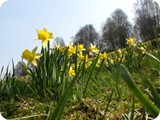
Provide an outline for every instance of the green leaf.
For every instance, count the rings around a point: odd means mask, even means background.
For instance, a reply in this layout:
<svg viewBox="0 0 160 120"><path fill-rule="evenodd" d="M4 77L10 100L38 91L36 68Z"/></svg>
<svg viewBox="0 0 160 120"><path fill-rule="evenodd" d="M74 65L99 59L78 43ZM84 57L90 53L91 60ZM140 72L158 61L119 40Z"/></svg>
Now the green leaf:
<svg viewBox="0 0 160 120"><path fill-rule="evenodd" d="M98 63L99 54L98 54L95 60L92 64L92 66L90 70L89 76L86 83L83 93L83 97L85 97L86 90L88 86L91 76L95 69L96 65L97 61Z"/></svg>
<svg viewBox="0 0 160 120"><path fill-rule="evenodd" d="M146 52L144 53L158 62L160 63L160 60L157 58L152 54L148 52Z"/></svg>
<svg viewBox="0 0 160 120"><path fill-rule="evenodd" d="M151 95L152 93L154 103L158 106L159 109L160 107L160 97L157 92L156 90L151 82L152 81L147 80L146 83L149 87L150 91L151 89Z"/></svg>
<svg viewBox="0 0 160 120"><path fill-rule="evenodd" d="M72 91L77 79L78 79L78 78L80 71L78 71L78 72L72 81L67 88L65 92L61 98L60 99L55 110L53 114L51 114L51 120L61 120L62 115L64 108L64 107L66 103L68 98L69 98L70 94Z"/></svg>
<svg viewBox="0 0 160 120"><path fill-rule="evenodd" d="M36 46L32 51L33 54L35 54L37 50L38 47Z"/></svg>
<svg viewBox="0 0 160 120"><path fill-rule="evenodd" d="M152 101L149 100L138 87L133 80L129 72L125 66L121 64L120 66L121 70L121 73L123 78L125 82L132 91L135 96L137 96L137 97L141 102L145 108L152 116L157 117L159 113L160 109L159 111L158 107L153 104Z"/></svg>
<svg viewBox="0 0 160 120"><path fill-rule="evenodd" d="M132 109L131 113L130 120L134 120L134 115L135 103L135 99L133 94L132 103L133 101L132 105Z"/></svg>

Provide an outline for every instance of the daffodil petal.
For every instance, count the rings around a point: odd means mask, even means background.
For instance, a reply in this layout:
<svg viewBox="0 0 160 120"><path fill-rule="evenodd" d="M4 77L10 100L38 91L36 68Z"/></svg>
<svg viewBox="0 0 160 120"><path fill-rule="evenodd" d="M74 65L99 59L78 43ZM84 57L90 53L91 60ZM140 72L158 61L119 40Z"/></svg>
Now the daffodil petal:
<svg viewBox="0 0 160 120"><path fill-rule="evenodd" d="M48 40L47 42L47 40L43 40L45 41L42 41L42 45L45 50Z"/></svg>
<svg viewBox="0 0 160 120"><path fill-rule="evenodd" d="M44 54L40 53L37 53L35 56L36 59L38 59Z"/></svg>
<svg viewBox="0 0 160 120"><path fill-rule="evenodd" d="M31 52L27 49L25 49L22 54L22 58L28 60L28 56L29 56Z"/></svg>
<svg viewBox="0 0 160 120"><path fill-rule="evenodd" d="M37 66L37 63L35 59L32 61L32 64L35 66Z"/></svg>

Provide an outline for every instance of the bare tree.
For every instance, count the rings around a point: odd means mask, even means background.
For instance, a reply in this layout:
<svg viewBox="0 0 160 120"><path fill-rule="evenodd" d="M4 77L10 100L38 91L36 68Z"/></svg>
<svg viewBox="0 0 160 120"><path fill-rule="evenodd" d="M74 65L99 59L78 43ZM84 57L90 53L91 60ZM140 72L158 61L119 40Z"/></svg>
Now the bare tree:
<svg viewBox="0 0 160 120"><path fill-rule="evenodd" d="M107 18L106 22L103 27L102 30L102 34L103 42L107 44L107 48L108 46L111 50L113 48L115 49L122 48L126 46L126 38L129 37L130 32L131 28L131 24L129 23L128 18L124 12L120 9L116 9L112 14L111 17Z"/></svg>
<svg viewBox="0 0 160 120"><path fill-rule="evenodd" d="M152 0L137 0L137 2L135 4L135 24L134 28L136 28L136 33L139 34L142 41L153 40L156 38L156 33L157 35L160 31L160 9L158 4Z"/></svg>
<svg viewBox="0 0 160 120"><path fill-rule="evenodd" d="M15 76L20 77L28 75L27 74L27 68L24 62L23 61L19 61L16 66L15 69Z"/></svg>
<svg viewBox="0 0 160 120"><path fill-rule="evenodd" d="M64 47L65 45L65 43L62 37L56 37L54 40L54 42L56 42L59 46ZM56 44L54 44L54 45L55 45Z"/></svg>
<svg viewBox="0 0 160 120"><path fill-rule="evenodd" d="M90 25L85 25L85 26L80 28L80 29L76 34L74 38L74 44L84 44L84 47L87 48L88 48L90 43L94 44L97 40L98 38L98 34L93 26L94 25L88 24Z"/></svg>

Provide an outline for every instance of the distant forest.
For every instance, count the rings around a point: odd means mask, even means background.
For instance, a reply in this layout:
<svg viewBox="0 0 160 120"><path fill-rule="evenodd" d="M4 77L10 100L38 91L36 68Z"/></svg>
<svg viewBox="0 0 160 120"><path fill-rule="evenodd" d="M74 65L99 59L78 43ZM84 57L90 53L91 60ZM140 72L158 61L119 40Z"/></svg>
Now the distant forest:
<svg viewBox="0 0 160 120"><path fill-rule="evenodd" d="M90 43L94 44L95 45L102 51L111 51L117 49L126 47L126 38L133 37L138 41L142 42L150 40L152 40L154 45L156 45L156 41L155 40L158 36L160 32L160 6L153 0L137 0L133 7L134 9L134 22L132 25L129 20L128 22L128 17L123 10L118 8L108 17L103 25L100 33L98 33L92 24L88 24L81 27L73 37L73 41L72 41L75 45L80 44L84 44L84 48L88 48ZM54 42L55 42L61 46L66 46L62 37L57 37Z"/></svg>

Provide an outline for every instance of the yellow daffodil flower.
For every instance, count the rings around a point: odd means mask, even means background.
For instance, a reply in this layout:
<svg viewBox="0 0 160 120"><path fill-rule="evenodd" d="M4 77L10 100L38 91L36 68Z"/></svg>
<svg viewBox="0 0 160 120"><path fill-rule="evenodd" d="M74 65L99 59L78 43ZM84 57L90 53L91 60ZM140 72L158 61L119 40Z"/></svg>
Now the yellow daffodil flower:
<svg viewBox="0 0 160 120"><path fill-rule="evenodd" d="M104 53L100 53L99 56L99 58L100 60L108 58L107 57L107 53L105 51Z"/></svg>
<svg viewBox="0 0 160 120"><path fill-rule="evenodd" d="M53 40L53 32L48 32L46 28L44 26L44 29L42 30L35 29L37 30L37 37L34 39L41 40L42 40L42 44L43 48L46 48L46 46L49 40L50 41L52 38Z"/></svg>
<svg viewBox="0 0 160 120"><path fill-rule="evenodd" d="M78 51L81 55L83 53L81 52L85 50L85 49L83 44L79 44L78 46L77 44L77 53Z"/></svg>
<svg viewBox="0 0 160 120"><path fill-rule="evenodd" d="M97 53L97 55L99 51L96 47L96 46L91 43L90 42L90 46L89 50L90 54L95 53Z"/></svg>
<svg viewBox="0 0 160 120"><path fill-rule="evenodd" d="M81 62L84 60L84 56L81 52L79 55L78 53L78 61Z"/></svg>
<svg viewBox="0 0 160 120"><path fill-rule="evenodd" d="M96 64L96 67L99 68L100 66L101 60L99 58Z"/></svg>
<svg viewBox="0 0 160 120"><path fill-rule="evenodd" d="M67 46L70 48L68 48L68 52L69 56L70 56L76 53L76 48L73 44L73 42Z"/></svg>
<svg viewBox="0 0 160 120"><path fill-rule="evenodd" d="M108 61L105 62L106 67L110 66L109 65Z"/></svg>
<svg viewBox="0 0 160 120"><path fill-rule="evenodd" d="M70 67L68 72L69 76L75 76L75 70L72 69L72 66Z"/></svg>
<svg viewBox="0 0 160 120"><path fill-rule="evenodd" d="M88 54L84 55L81 53L79 53L78 56L78 62L83 62L85 59L85 62L88 62Z"/></svg>
<svg viewBox="0 0 160 120"><path fill-rule="evenodd" d="M122 50L120 49L118 49L117 52L120 58L121 56L122 58Z"/></svg>
<svg viewBox="0 0 160 120"><path fill-rule="evenodd" d="M86 63L87 62L89 61L88 54L86 54L85 59Z"/></svg>
<svg viewBox="0 0 160 120"><path fill-rule="evenodd" d="M89 60L85 65L86 68L89 68L92 63L93 62Z"/></svg>
<svg viewBox="0 0 160 120"><path fill-rule="evenodd" d="M113 64L114 64L114 60L112 59L110 59L110 63Z"/></svg>
<svg viewBox="0 0 160 120"><path fill-rule="evenodd" d="M40 58L42 55L41 53L36 54L37 48L36 46L32 51L32 52L27 49L24 50L22 54L22 59L26 59L28 61L27 65L28 67L30 63L31 65L31 63L35 66L37 66L37 64L36 60Z"/></svg>
<svg viewBox="0 0 160 120"><path fill-rule="evenodd" d="M127 43L126 41L127 45L132 46L136 46L135 41L135 39L133 38L129 38L128 40L127 38Z"/></svg>
<svg viewBox="0 0 160 120"><path fill-rule="evenodd" d="M114 64L115 63L113 59L111 58L108 59L111 64Z"/></svg>
<svg viewBox="0 0 160 120"><path fill-rule="evenodd" d="M139 48L143 51L145 51L147 50L143 47L141 47Z"/></svg>
<svg viewBox="0 0 160 120"><path fill-rule="evenodd" d="M142 45L139 49L143 52L142 53L146 52L146 50Z"/></svg>

